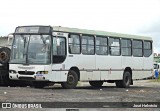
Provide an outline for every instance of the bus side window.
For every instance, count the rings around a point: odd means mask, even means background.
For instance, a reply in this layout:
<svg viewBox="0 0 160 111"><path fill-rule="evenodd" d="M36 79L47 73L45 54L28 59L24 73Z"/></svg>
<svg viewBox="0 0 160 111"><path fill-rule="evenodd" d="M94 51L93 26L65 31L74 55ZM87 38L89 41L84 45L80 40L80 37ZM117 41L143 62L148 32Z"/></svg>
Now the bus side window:
<svg viewBox="0 0 160 111"><path fill-rule="evenodd" d="M144 48L143 46L144 57L149 57L152 53L152 42L150 41L144 41Z"/></svg>
<svg viewBox="0 0 160 111"><path fill-rule="evenodd" d="M75 34L70 34L68 43L69 45L69 53L72 54L80 54L80 36Z"/></svg>
<svg viewBox="0 0 160 111"><path fill-rule="evenodd" d="M95 54L94 43L95 45L94 40L94 36L83 35L82 38L82 54L89 55L94 55Z"/></svg>
<svg viewBox="0 0 160 111"><path fill-rule="evenodd" d="M63 37L53 37L53 63L61 63L65 60L66 56L66 39ZM57 45L57 38L58 40L59 43Z"/></svg>
<svg viewBox="0 0 160 111"><path fill-rule="evenodd" d="M120 42L119 38L109 38L109 49L110 55L116 56L120 55Z"/></svg>
<svg viewBox="0 0 160 111"><path fill-rule="evenodd" d="M107 45L108 40L107 37L103 37L97 36L96 39L96 54L99 55L107 55L108 53L107 47L108 43Z"/></svg>
<svg viewBox="0 0 160 111"><path fill-rule="evenodd" d="M121 39L121 52L122 56L131 56L131 50L132 46L131 41L130 39Z"/></svg>
<svg viewBox="0 0 160 111"><path fill-rule="evenodd" d="M143 51L142 50L143 44L142 40L133 40L132 43L132 49L133 53L132 51L133 55L133 56L138 57L142 57L143 55Z"/></svg>

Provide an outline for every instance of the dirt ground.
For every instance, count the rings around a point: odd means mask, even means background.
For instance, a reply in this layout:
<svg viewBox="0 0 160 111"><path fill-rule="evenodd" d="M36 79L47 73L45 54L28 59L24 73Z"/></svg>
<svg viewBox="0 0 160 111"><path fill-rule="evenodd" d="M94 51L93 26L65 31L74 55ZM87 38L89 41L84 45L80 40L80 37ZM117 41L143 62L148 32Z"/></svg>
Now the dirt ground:
<svg viewBox="0 0 160 111"><path fill-rule="evenodd" d="M120 102L118 103L127 102L160 102L160 82L155 82L148 80L141 80L137 81L134 81L134 85L129 88L118 88L113 84L109 83L105 83L102 88L94 88L90 86L87 82L83 82L79 83L76 89L63 89L59 84L55 84L54 86L47 87L42 89L38 89L30 87L0 87L0 102L10 103L11 102L62 102L91 102ZM144 111L160 111L160 109L156 108L129 108L126 109L122 108L74 108L76 109L72 109L72 111L87 111L91 110L96 111L105 111L107 110L112 111L116 110L117 111L126 111L130 110L137 111L139 110ZM66 108L61 107L63 108L55 108L49 109L51 108L37 109L31 109L29 110L35 111L43 110L54 111L60 110L61 111L67 111ZM17 111L22 109L8 109L7 110ZM23 109L23 110L27 110L29 109Z"/></svg>

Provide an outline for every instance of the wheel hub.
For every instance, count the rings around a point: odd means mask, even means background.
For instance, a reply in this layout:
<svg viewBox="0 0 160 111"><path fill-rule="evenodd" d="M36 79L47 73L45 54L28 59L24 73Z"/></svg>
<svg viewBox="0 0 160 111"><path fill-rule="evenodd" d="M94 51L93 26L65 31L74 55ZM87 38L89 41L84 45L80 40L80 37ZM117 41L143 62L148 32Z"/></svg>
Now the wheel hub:
<svg viewBox="0 0 160 111"><path fill-rule="evenodd" d="M69 84L73 84L74 82L74 76L70 75L68 77L68 82Z"/></svg>
<svg viewBox="0 0 160 111"><path fill-rule="evenodd" d="M1 52L0 55L0 59L4 61L5 59L6 61L7 56L6 52Z"/></svg>

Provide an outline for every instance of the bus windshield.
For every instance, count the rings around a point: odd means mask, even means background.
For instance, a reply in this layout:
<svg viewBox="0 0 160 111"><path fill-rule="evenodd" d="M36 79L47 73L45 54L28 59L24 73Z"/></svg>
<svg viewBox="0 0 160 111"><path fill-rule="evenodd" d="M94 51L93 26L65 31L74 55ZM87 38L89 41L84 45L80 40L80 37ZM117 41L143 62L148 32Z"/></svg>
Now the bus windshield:
<svg viewBox="0 0 160 111"><path fill-rule="evenodd" d="M27 64L49 64L50 62L50 57L51 53L50 49L51 43L51 36L49 35L15 35L13 42L12 49L11 58L10 63Z"/></svg>

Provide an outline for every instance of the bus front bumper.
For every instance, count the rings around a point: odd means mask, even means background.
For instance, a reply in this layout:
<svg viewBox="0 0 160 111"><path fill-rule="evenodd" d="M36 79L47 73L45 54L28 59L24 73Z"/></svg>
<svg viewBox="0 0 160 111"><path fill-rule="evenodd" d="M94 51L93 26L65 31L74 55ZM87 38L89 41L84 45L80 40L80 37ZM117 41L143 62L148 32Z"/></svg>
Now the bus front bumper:
<svg viewBox="0 0 160 111"><path fill-rule="evenodd" d="M9 73L9 78L13 80L22 80L35 81L48 81L50 80L46 79L45 74L41 74L27 75L23 75L16 73Z"/></svg>

